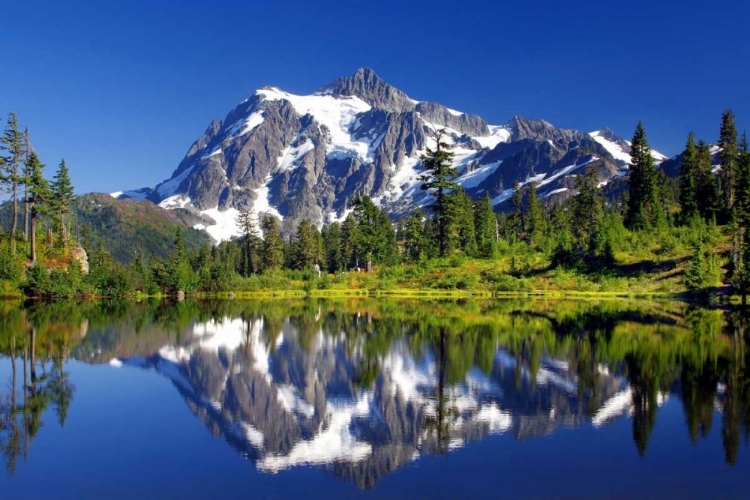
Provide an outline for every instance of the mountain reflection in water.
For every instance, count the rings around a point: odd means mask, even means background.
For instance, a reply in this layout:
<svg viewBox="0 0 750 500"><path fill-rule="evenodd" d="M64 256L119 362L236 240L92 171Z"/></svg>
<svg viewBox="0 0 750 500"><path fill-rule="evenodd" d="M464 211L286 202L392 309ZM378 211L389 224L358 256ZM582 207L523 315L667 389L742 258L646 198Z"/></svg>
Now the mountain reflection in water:
<svg viewBox="0 0 750 500"><path fill-rule="evenodd" d="M661 406L672 397L681 400L687 432L694 442L707 435L718 412L726 463L735 464L743 436L750 431L750 394L746 317L739 312L696 309L678 303L506 301L277 301L263 302L239 301L49 304L28 307L6 304L0 315L0 352L13 359L12 381L1 389L15 388L0 396L0 442L9 472L13 473L19 456L29 459L28 444L38 432L46 410L54 408L61 424L76 392L64 369L67 356L89 364L108 364L121 370L153 370L173 383L191 410L214 435L221 435L261 471L271 473L304 465L321 466L363 488L371 488L385 475L425 455L445 454L495 434L509 434L519 439L548 435L563 427L603 426L622 418L631 418L634 451L644 457Z"/></svg>

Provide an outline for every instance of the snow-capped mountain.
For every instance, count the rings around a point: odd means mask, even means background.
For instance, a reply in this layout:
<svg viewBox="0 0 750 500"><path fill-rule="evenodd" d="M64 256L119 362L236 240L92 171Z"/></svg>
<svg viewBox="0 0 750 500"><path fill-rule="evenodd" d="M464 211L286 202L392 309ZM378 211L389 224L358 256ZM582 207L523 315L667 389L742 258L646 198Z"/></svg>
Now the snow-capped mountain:
<svg viewBox="0 0 750 500"><path fill-rule="evenodd" d="M451 146L459 176L456 180L474 197L488 193L497 207L512 196L514 183L536 183L542 197L565 192L572 186L572 176L591 163L603 184L627 171L629 144L605 129L591 134L557 128L547 122L515 116L505 125L491 125L479 116L466 114L432 102L417 101L380 79L371 69L361 68L352 76L340 78L309 96L294 95L274 87L261 88L231 111L223 121L216 119L190 149L171 177L153 188L111 193L115 198L147 199L167 209L187 209L203 219L194 227L205 230L218 242L238 234L235 219L239 210L252 209L257 215L272 214L283 221L283 230L292 231L298 221L307 217L318 223L342 219L346 215L351 197L365 193L396 216L406 213L415 206L429 203L428 194L420 189L420 155L435 147L436 130L446 130L442 139ZM665 157L654 153L659 162Z"/></svg>

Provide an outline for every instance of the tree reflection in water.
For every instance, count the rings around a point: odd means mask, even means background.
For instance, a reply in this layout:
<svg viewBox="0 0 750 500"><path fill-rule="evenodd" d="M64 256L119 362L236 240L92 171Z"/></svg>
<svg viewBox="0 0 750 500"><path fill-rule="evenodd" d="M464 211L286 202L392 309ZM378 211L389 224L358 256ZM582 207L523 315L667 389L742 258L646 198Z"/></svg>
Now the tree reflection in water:
<svg viewBox="0 0 750 500"><path fill-rule="evenodd" d="M635 453L645 458L661 405L671 396L681 398L688 436L695 443L709 435L715 412L719 411L726 463L735 464L743 435L750 433L750 377L748 373L747 316L743 311L706 310L675 303L612 301L517 301L379 300L350 299L342 302L321 300L92 302L21 305L6 303L0 311L0 353L10 358L11 379L0 401L0 444L9 473L15 470L19 457L27 457L30 442L42 429L51 408L62 427L76 391L64 367L69 356L87 363L121 363L157 371L173 380L195 415L265 471L305 464L329 465L336 474L354 480L360 487L371 487L384 475L423 454L441 454L494 433L511 433L518 439L553 433L559 426L604 425L619 418L631 418Z"/></svg>

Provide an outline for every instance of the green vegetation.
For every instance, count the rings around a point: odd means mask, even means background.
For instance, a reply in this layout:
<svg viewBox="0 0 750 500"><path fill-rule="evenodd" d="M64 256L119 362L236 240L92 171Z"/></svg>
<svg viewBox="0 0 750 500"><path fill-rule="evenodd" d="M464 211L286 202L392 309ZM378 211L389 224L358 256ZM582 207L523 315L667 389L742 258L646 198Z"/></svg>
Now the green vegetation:
<svg viewBox="0 0 750 500"><path fill-rule="evenodd" d="M497 215L487 194L474 202L452 179L457 174L450 165L451 154L437 132L437 147L423 156L423 187L435 197L430 214L417 209L394 225L386 212L366 196L355 196L347 219L318 227L304 219L288 242L281 237L278 220L268 216L259 221L251 211L241 211L237 221L242 237L213 247L194 230L183 230L187 216L175 210L169 225L154 204L115 200L105 195L88 195L75 200L64 160L50 186L42 174L43 165L25 144L13 116L3 137L2 179L15 204L19 185L26 191L22 202L30 219L30 239L14 233L19 211L13 207L9 233L0 239L0 294L45 297L155 295L185 293L209 295L225 293L334 295L395 294L435 291L445 294L564 294L671 295L688 294L701 299L730 290L744 297L750 287L750 243L745 230L750 220L750 155L745 138L738 142L732 112L726 112L721 126L722 159L733 172L715 171L708 145L689 134L678 184L670 181L655 165L642 124L638 124L632 142L632 163L625 197L605 198L598 184L596 158L576 177L573 195L562 201L540 200L536 185L514 186L511 211ZM77 254L79 244L87 253L90 272L86 273ZM24 175L17 174L22 163Z"/></svg>

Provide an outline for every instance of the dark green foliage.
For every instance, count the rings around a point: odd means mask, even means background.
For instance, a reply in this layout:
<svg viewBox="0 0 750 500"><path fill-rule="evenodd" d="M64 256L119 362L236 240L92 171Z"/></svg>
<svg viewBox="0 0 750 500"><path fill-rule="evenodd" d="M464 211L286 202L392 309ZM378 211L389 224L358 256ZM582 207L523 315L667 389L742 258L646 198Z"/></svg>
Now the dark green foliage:
<svg viewBox="0 0 750 500"><path fill-rule="evenodd" d="M573 235L577 250L587 254L593 254L595 250L596 238L600 228L600 224L603 217L603 201L600 190L598 189L596 173L593 167L589 166L586 171L585 175L577 175L576 180L576 188L578 193L572 200L572 219L576 223L572 225Z"/></svg>
<svg viewBox="0 0 750 500"><path fill-rule="evenodd" d="M458 188L446 196L446 203L447 207L446 216L447 223L446 228L446 244L445 248L448 253L458 250L469 256L475 256L477 252L474 218L474 213L472 200L462 188Z"/></svg>
<svg viewBox="0 0 750 500"><path fill-rule="evenodd" d="M539 199L535 183L531 183L527 196L526 211L524 215L524 228L527 239L532 246L538 244L546 230L546 224L545 215Z"/></svg>
<svg viewBox="0 0 750 500"><path fill-rule="evenodd" d="M663 215L660 202L658 196L657 171L642 123L638 122L631 144L631 163L628 181L629 185L629 192L626 219L626 225L630 228L647 228L654 227Z"/></svg>
<svg viewBox="0 0 750 500"><path fill-rule="evenodd" d="M435 150L428 148L426 153L420 157L425 171L418 179L423 182L421 189L431 191L436 200L432 206L436 224L438 249L441 256L448 255L448 228L449 220L447 195L458 188L458 184L452 181L457 175L457 169L452 166L452 161L454 156L452 152L447 151L449 145L442 141L443 130L437 132Z"/></svg>
<svg viewBox="0 0 750 500"><path fill-rule="evenodd" d="M684 223L688 221L696 214L699 213L698 186L698 153L695 142L695 135L692 131L688 136L686 148L683 154L683 161L680 174L680 193L679 198L681 209L681 217Z"/></svg>
<svg viewBox="0 0 750 500"><path fill-rule="evenodd" d="M498 227L496 215L492 206L489 194L485 192L485 195L474 203L474 223L478 257L487 258L492 258L497 256L497 247L496 243Z"/></svg>
<svg viewBox="0 0 750 500"><path fill-rule="evenodd" d="M718 145L720 149L719 155L721 167L719 171L721 204L723 220L729 220L735 199L735 193L737 174L737 130L735 124L733 111L727 109L722 115L722 121Z"/></svg>
<svg viewBox="0 0 750 500"><path fill-rule="evenodd" d="M719 210L720 200L720 193L718 187L716 176L712 173L712 159L709 145L703 141L699 141L697 149L697 160L698 164L697 173L697 198L699 200L699 210L704 219L707 220L714 218Z"/></svg>
<svg viewBox="0 0 750 500"><path fill-rule="evenodd" d="M20 175L19 168L22 161L26 153L24 149L25 141L24 134L19 130L16 115L11 112L8 117L7 126L2 137L0 137L0 151L6 151L7 155L3 157L3 161L0 165L4 168L0 173L0 182L6 190L11 193L12 213L10 232L11 239L15 239L17 229L18 217L18 191L19 185L27 183L27 179Z"/></svg>
<svg viewBox="0 0 750 500"><path fill-rule="evenodd" d="M410 262L418 262L428 257L429 248L425 232L424 214L418 207L411 215L407 217L403 225L403 235L404 259Z"/></svg>
<svg viewBox="0 0 750 500"><path fill-rule="evenodd" d="M293 246L293 268L301 270L311 270L315 264L321 262L321 239L320 234L309 219L303 219L298 226L296 237Z"/></svg>
<svg viewBox="0 0 750 500"><path fill-rule="evenodd" d="M346 263L342 251L342 236L341 225L336 222L322 228L321 233L325 255L325 269L330 273L335 273L346 269Z"/></svg>
<svg viewBox="0 0 750 500"><path fill-rule="evenodd" d="M52 216L54 225L58 232L62 247L66 246L69 234L68 220L72 210L72 206L75 200L74 189L71 182L68 169L63 158L50 187L50 213Z"/></svg>
<svg viewBox="0 0 750 500"><path fill-rule="evenodd" d="M272 216L266 216L263 221L262 228L264 235L261 251L261 266L263 270L272 270L280 268L283 264L284 260L284 242L280 235L278 224L278 220Z"/></svg>
<svg viewBox="0 0 750 500"><path fill-rule="evenodd" d="M386 211L376 206L368 196L356 196L353 201L353 217L357 224L356 236L354 240L355 250L361 262L371 262L375 264L394 264L398 257L398 250L394 228Z"/></svg>

